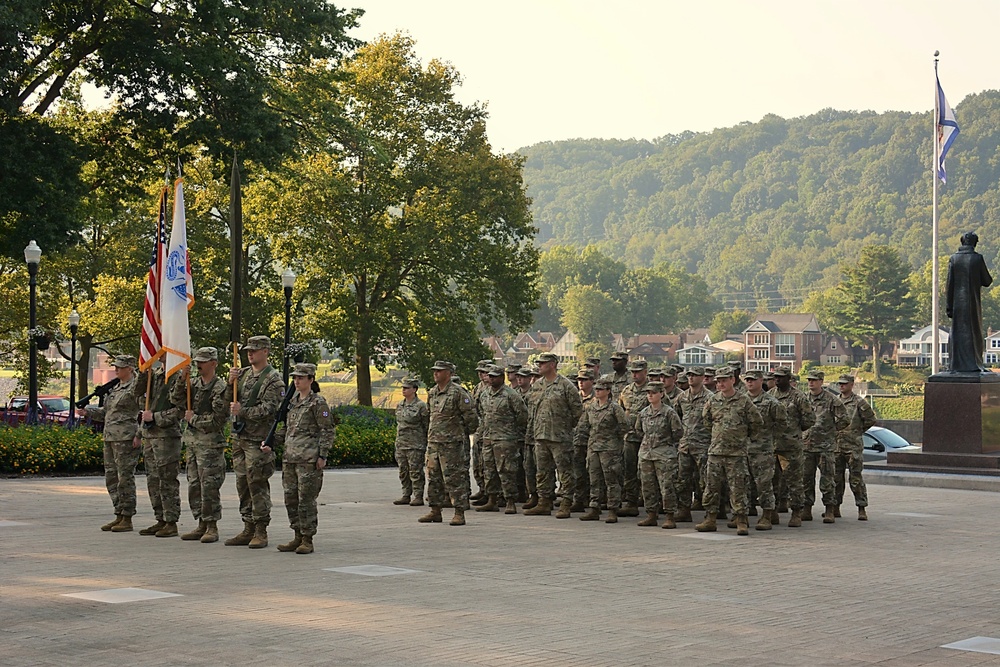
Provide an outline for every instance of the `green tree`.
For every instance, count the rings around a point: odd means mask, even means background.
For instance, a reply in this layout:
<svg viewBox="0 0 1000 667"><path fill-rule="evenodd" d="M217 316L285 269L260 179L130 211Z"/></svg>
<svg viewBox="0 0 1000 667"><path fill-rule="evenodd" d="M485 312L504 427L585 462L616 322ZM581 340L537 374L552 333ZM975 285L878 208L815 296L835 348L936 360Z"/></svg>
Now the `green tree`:
<svg viewBox="0 0 1000 667"><path fill-rule="evenodd" d="M873 357L873 370L876 381L880 377L878 364L884 344L909 335L915 322L916 302L910 291L909 277L911 268L892 247L881 245L868 245L863 248L857 264L841 266L842 279L838 286L839 296L831 329L855 342L863 342L871 346Z"/></svg>
<svg viewBox="0 0 1000 667"><path fill-rule="evenodd" d="M574 285L566 293L561 302L562 325L575 333L578 343L608 343L612 333L620 329L622 318L622 309L620 304L609 295L592 285Z"/></svg>
<svg viewBox="0 0 1000 667"><path fill-rule="evenodd" d="M710 339L714 342L725 340L728 334L741 334L753 321L753 314L748 311L739 309L731 311L719 311L713 318L709 330Z"/></svg>

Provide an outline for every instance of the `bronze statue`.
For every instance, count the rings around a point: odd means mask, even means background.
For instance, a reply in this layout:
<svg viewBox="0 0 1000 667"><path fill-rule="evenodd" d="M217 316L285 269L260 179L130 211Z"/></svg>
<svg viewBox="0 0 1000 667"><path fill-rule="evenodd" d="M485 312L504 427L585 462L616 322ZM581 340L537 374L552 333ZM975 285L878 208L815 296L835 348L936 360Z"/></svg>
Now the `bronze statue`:
<svg viewBox="0 0 1000 667"><path fill-rule="evenodd" d="M991 285L992 279L982 255L974 250L979 240L975 233L969 232L961 236L961 247L949 260L947 280L947 314L952 320L950 343L950 368L953 373L977 373L987 372L984 366L984 354L985 340L983 334L981 288Z"/></svg>

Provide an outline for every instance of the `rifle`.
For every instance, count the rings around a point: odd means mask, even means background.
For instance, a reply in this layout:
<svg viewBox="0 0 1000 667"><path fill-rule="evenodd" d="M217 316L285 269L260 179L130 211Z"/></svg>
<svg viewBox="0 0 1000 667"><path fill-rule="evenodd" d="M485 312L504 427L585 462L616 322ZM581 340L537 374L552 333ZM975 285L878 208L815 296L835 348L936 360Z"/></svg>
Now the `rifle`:
<svg viewBox="0 0 1000 667"><path fill-rule="evenodd" d="M294 387L294 379L288 382L282 401L267 435L260 446L262 450L266 447L273 450L275 435L278 424L286 420L291 398L292 398L295 392Z"/></svg>
<svg viewBox="0 0 1000 667"><path fill-rule="evenodd" d="M75 407L79 409L84 409L93 398L97 397L102 402L109 392L120 384L120 379L115 378L106 383L95 387L91 393L83 397L75 403Z"/></svg>

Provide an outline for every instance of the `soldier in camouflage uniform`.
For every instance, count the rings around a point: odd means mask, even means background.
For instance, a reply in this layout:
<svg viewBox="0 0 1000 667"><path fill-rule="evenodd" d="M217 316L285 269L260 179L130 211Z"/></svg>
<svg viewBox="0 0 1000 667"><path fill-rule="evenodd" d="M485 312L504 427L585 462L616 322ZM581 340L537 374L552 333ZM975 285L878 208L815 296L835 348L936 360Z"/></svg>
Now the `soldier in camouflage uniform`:
<svg viewBox="0 0 1000 667"><path fill-rule="evenodd" d="M674 407L682 422L684 432L678 450L678 511L674 519L678 522L692 522L691 509L701 509L709 447L711 440L711 429L707 427L702 418L704 407L712 393L703 387L704 371L703 367L691 367L686 374L691 386L679 394L675 402Z"/></svg>
<svg viewBox="0 0 1000 667"><path fill-rule="evenodd" d="M517 484L518 494L516 498L516 502L526 503L528 499L527 482L525 472L525 463L523 459L524 445L523 437L518 443L518 455ZM505 369L508 384L523 401L523 395L521 391L522 378L517 374L521 369L521 364L508 364Z"/></svg>
<svg viewBox="0 0 1000 667"><path fill-rule="evenodd" d="M470 484L468 465L469 435L477 431L479 422L471 395L459 385L450 381L455 366L448 361L438 361L432 366L435 384L428 392L428 406L430 414L428 429L428 445L426 459L430 512L417 520L422 523L442 522L441 509L449 496L455 511L450 525L465 525L465 512L469 507Z"/></svg>
<svg viewBox="0 0 1000 667"><path fill-rule="evenodd" d="M695 527L700 532L715 532L723 482L728 481L738 535L749 535L747 515L747 456L750 441L759 439L763 422L759 412L747 395L735 391L733 369L725 367L717 371L715 377L719 391L708 400L703 409L703 419L711 429L711 443L708 454L707 478L704 501L706 512L705 520Z"/></svg>
<svg viewBox="0 0 1000 667"><path fill-rule="evenodd" d="M649 405L640 411L636 420L636 430L642 438L638 454L642 488L647 518L639 522L638 526L657 526L658 511L662 508L665 515L663 528L669 529L676 528L674 517L677 510L677 497L675 487L678 474L678 456L677 447L684 432L680 419L665 397L664 385L659 382L649 382L646 387Z"/></svg>
<svg viewBox="0 0 1000 667"><path fill-rule="evenodd" d="M806 396L816 419L814 424L804 435L804 460L803 471L804 505L802 520L812 521L811 509L815 501L816 487L816 470L820 471L820 488L825 509L823 516L823 523L834 523L836 503L835 490L835 452L837 433L848 426L847 412L841 400L823 387L824 375L821 371L811 371L807 377L810 392Z"/></svg>
<svg viewBox="0 0 1000 667"><path fill-rule="evenodd" d="M521 459L524 471L527 498L522 509L531 509L538 505L537 487L537 469L534 451L534 442L531 436L526 430ZM528 422L530 423L534 405L535 394L532 390L532 369L528 367L523 367L517 371L517 376L519 381L518 392L525 404L527 410Z"/></svg>
<svg viewBox="0 0 1000 667"><path fill-rule="evenodd" d="M875 415L869 403L853 392L855 377L845 374L839 377L840 398L844 405L848 416L848 427L837 433L835 465L836 508L834 517L840 517L840 506L843 500L845 487L845 469L849 470L849 483L858 511L858 520L867 521L866 508L868 504L867 490L863 477L863 433L873 426L876 421Z"/></svg>
<svg viewBox="0 0 1000 667"><path fill-rule="evenodd" d="M534 441L537 471L538 506L526 511L525 515L551 515L555 493L555 481L558 474L562 497L562 503L556 515L557 518L570 518L575 484L573 466L573 436L582 411L582 403L578 390L564 377L557 373L558 357L551 353L544 353L538 356L539 369L543 377L534 385L535 399L534 411L530 412L526 436Z"/></svg>
<svg viewBox="0 0 1000 667"><path fill-rule="evenodd" d="M788 527L801 527L804 500L803 477L802 471L804 463L802 436L816 421L808 400L802 392L791 386L791 371L786 367L779 367L773 371L776 385L769 393L783 405L786 415L785 427L780 433L775 433L775 469L771 487L778 496L783 488L793 513L788 521ZM771 515L771 523L778 526L781 501L776 499L777 509Z"/></svg>
<svg viewBox="0 0 1000 667"><path fill-rule="evenodd" d="M504 383L504 369L493 365L487 371L489 387L482 397L482 420L480 426L480 433L482 437L484 466L488 496L488 503L476 509L479 511L499 511L498 500L502 492L505 501L505 514L516 514L517 482L517 472L520 467L520 444L524 440L527 418L527 409L523 401L516 391Z"/></svg>
<svg viewBox="0 0 1000 667"><path fill-rule="evenodd" d="M578 437L575 432L573 453L574 473L576 486L572 511L583 511L589 503L590 487L589 472L587 466L587 443L586 438ZM586 369L579 371L577 378L583 409L586 410L587 406L595 397L594 384L596 377L593 371Z"/></svg>
<svg viewBox="0 0 1000 667"><path fill-rule="evenodd" d="M611 355L611 359L613 372L600 376L600 379L605 379L612 382L612 400L618 403L621 393L631 380L631 376L628 370L629 355L624 352L617 352Z"/></svg>
<svg viewBox="0 0 1000 667"><path fill-rule="evenodd" d="M773 524L772 519L776 515L773 488L773 481L775 465L775 438L781 438L786 429L786 412L784 406L773 396L763 391L763 373L757 369L744 373L744 380L747 394L760 413L763 423L756 439L750 440L748 452L748 464L752 485L756 487L758 501L763 509L755 528L759 530L770 530Z"/></svg>
<svg viewBox="0 0 1000 667"><path fill-rule="evenodd" d="M218 541L218 523L222 513L220 490L226 476L225 443L223 431L229 412L224 396L225 382L216 376L219 352L213 347L204 347L197 350L193 360L197 364L198 377L190 379L190 369L186 368L180 381L174 384L172 400L176 405L186 405L187 391L190 386L191 409L185 411L183 419L187 424L183 434L183 441L186 451L186 470L189 506L198 525L196 529L182 535L182 540L210 543Z"/></svg>
<svg viewBox="0 0 1000 667"><path fill-rule="evenodd" d="M580 520L585 521L595 521L599 519L601 506L600 489L606 489L609 515L605 523L616 523L621 502L621 472L623 437L630 427L623 408L609 399L614 386L610 380L603 379L595 382L595 397L582 413L574 437L587 442L588 452L587 461L590 480L590 506Z"/></svg>
<svg viewBox="0 0 1000 667"><path fill-rule="evenodd" d="M128 532L133 531L132 518L136 513L135 470L141 450L141 441L137 434L139 416L143 405L139 402L145 394L145 384L135 373L136 363L135 358L129 355L120 355L111 362L120 383L109 392L105 399L104 407L91 406L76 411L78 416L104 423L103 437L104 441L103 456L106 487L114 505L115 519L101 526L101 531Z"/></svg>
<svg viewBox="0 0 1000 667"><path fill-rule="evenodd" d="M688 374L686 370L682 370L677 372L677 387L681 392L686 391L689 387ZM674 403L676 404L676 399L674 399Z"/></svg>
<svg viewBox="0 0 1000 667"><path fill-rule="evenodd" d="M647 362L643 360L636 360L628 366L634 380L622 390L618 402L624 409L629 420L631 427L624 440L623 459L623 498L624 506L620 512L621 516L637 516L641 490L638 475L638 450L642 440L635 428L639 412L649 405L645 389L647 382Z"/></svg>
<svg viewBox="0 0 1000 667"><path fill-rule="evenodd" d="M478 430L473 436L472 448L471 452L473 477L477 485L477 492L469 497L473 505L483 505L487 503L486 474L484 468L481 434ZM478 416L481 430L482 424L483 408L481 404L482 397L489 388L490 384L487 377L487 370L494 365L491 359L485 359L477 362L476 370L479 381L472 391L473 402Z"/></svg>
<svg viewBox="0 0 1000 667"><path fill-rule="evenodd" d="M395 456L399 470L399 477L402 488L402 496L392 504L397 505L423 506L425 482L424 466L427 446L427 433L429 421L429 411L426 403L417 397L419 382L416 378L406 378L402 382L404 399L397 405L395 412L397 431L395 443Z"/></svg>
<svg viewBox="0 0 1000 667"><path fill-rule="evenodd" d="M277 547L278 551L308 554L314 551L313 538L317 530L317 498L322 488L327 455L336 438L336 433L327 402L319 392L319 385L315 382L316 366L310 363L297 363L290 375L294 383L295 393L289 403L284 424L275 431L275 446L285 445L282 460L282 481L285 505L294 537L290 542ZM262 442L261 448L265 451L271 449Z"/></svg>
<svg viewBox="0 0 1000 667"><path fill-rule="evenodd" d="M274 471L274 453L262 451L260 445L270 429L281 403L283 392L281 376L268 362L270 339L266 336L252 336L243 348L247 352L250 366L231 369L224 397L230 404L230 413L236 420L231 437L233 461L244 531L224 542L228 546L248 546L254 550L267 547L267 527L270 521L271 502L269 480ZM235 381L238 393L234 396L233 389Z"/></svg>
<svg viewBox="0 0 1000 667"><path fill-rule="evenodd" d="M161 368L152 372L146 409L142 412L139 434L143 444L143 454L147 480L147 490L157 523L139 531L139 535L154 535L158 537L173 537L178 535L177 525L180 515L180 461L182 446L180 424L183 414L183 403L175 404L172 400L172 390L180 377L176 374L165 380L165 371Z"/></svg>
<svg viewBox="0 0 1000 667"><path fill-rule="evenodd" d="M682 391L677 385L677 371L672 365L663 371L662 381L664 388L664 401L673 407L676 400Z"/></svg>

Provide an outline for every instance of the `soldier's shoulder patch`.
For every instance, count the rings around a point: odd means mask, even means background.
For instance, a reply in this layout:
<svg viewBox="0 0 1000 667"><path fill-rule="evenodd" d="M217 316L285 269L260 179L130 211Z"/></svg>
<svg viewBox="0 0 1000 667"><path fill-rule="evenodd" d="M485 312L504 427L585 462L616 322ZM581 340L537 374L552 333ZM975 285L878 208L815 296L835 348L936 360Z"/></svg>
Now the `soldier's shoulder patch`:
<svg viewBox="0 0 1000 667"><path fill-rule="evenodd" d="M322 416L325 417L329 417L329 411L324 410L323 412L322 410Z"/></svg>
<svg viewBox="0 0 1000 667"><path fill-rule="evenodd" d="M470 403L470 399L467 397L464 398L464 403L468 404Z"/></svg>

